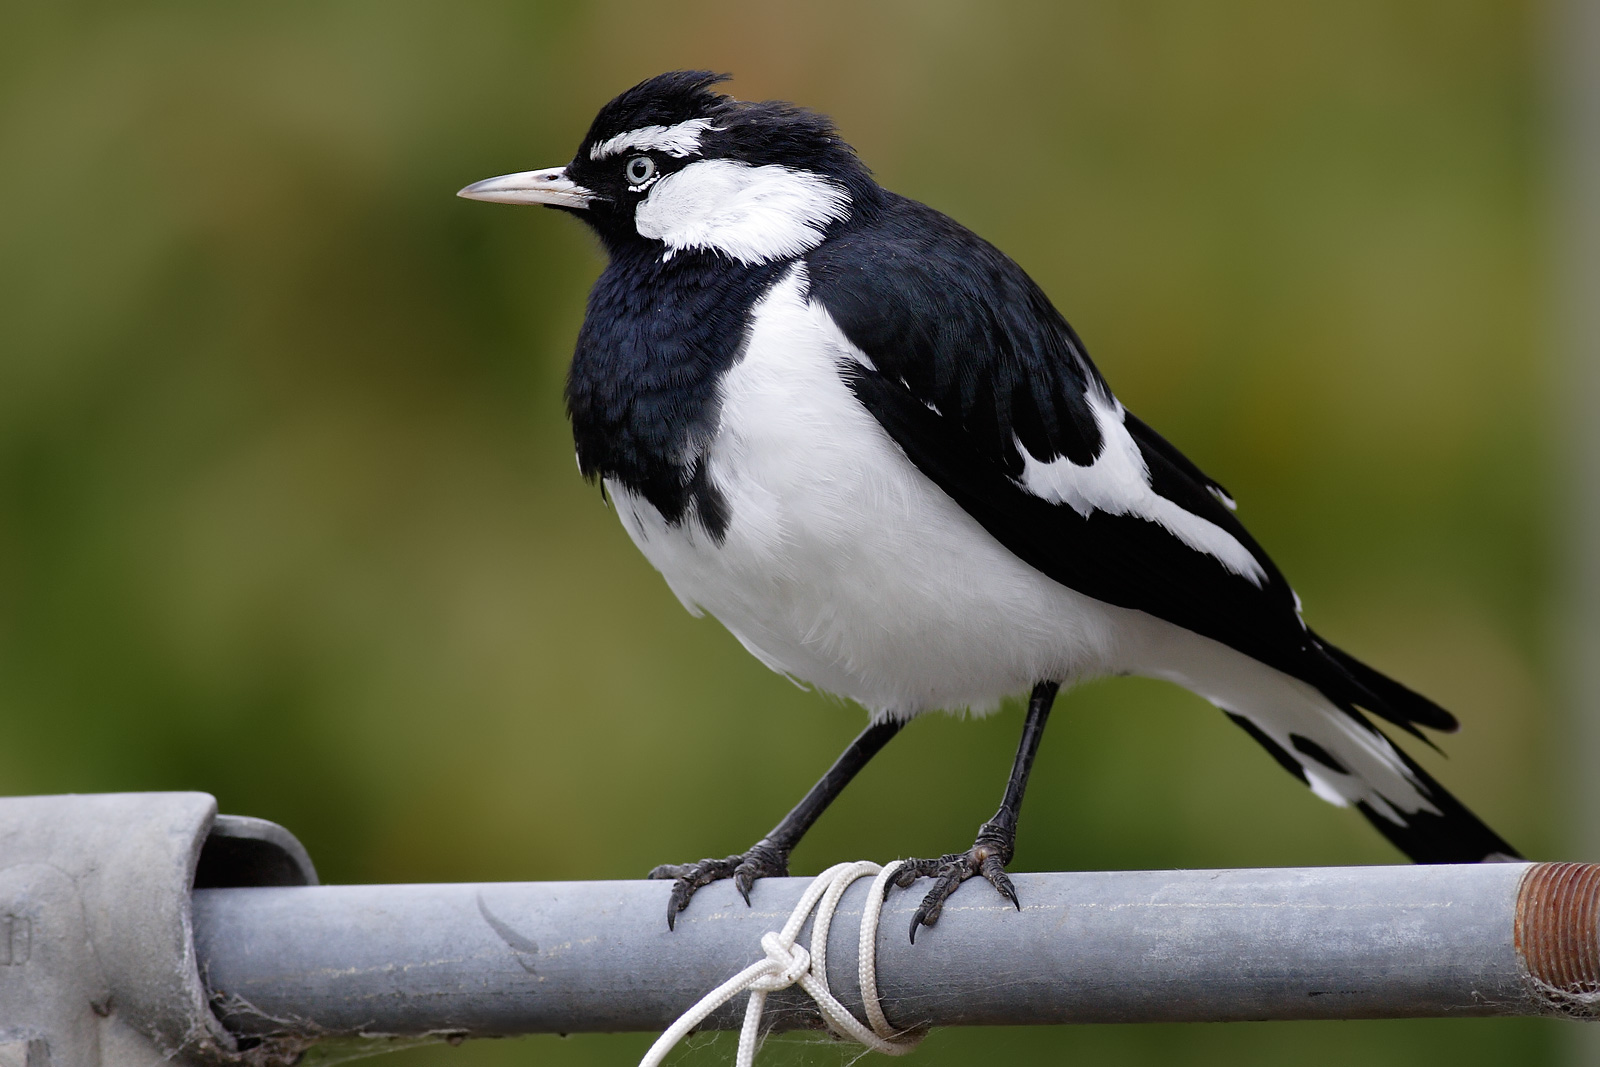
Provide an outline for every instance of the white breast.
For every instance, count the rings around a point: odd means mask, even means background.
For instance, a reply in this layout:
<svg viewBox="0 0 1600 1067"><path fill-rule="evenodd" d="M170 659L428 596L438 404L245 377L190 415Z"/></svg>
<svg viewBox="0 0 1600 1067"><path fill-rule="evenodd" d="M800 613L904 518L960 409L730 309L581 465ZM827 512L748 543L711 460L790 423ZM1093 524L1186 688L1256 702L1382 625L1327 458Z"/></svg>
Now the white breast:
<svg viewBox="0 0 1600 1067"><path fill-rule="evenodd" d="M845 385L838 369L851 361L866 363L821 306L808 300L805 270L797 265L757 306L746 353L721 384L721 425L707 452L709 477L727 498L732 519L720 546L693 522L670 527L650 504L616 484L607 485L629 534L689 608L710 611L768 666L882 712L908 715L935 708L989 710L1002 697L1045 679L1069 681L1118 669L1117 647L1131 624L1144 627L1150 619L1076 594L1018 560L911 464Z"/></svg>
<svg viewBox="0 0 1600 1067"><path fill-rule="evenodd" d="M838 369L852 361L867 364L820 305L808 301L804 269L796 268L772 289L755 311L747 352L721 383L721 425L707 452L710 478L727 498L731 522L720 545L693 521L670 527L649 503L612 482L607 484L628 533L692 611L708 610L770 667L859 702L879 714L908 716L936 708L990 710L1000 698L1043 680L1074 681L1101 674L1140 674L1174 681L1251 722L1301 765L1314 793L1337 804L1361 803L1399 823L1405 813L1435 810L1394 748L1308 684L1205 637L1149 615L1080 596L1018 560L914 467L844 384ZM1078 472L1060 498L1068 506L1114 476L1136 489L1144 480L1109 467ZM1228 562L1227 546L1178 523L1171 532ZM1296 754L1295 737L1311 739L1338 761L1342 771ZM1035 489L1068 484L1038 463L1028 469ZM1144 500L1131 490L1114 499Z"/></svg>

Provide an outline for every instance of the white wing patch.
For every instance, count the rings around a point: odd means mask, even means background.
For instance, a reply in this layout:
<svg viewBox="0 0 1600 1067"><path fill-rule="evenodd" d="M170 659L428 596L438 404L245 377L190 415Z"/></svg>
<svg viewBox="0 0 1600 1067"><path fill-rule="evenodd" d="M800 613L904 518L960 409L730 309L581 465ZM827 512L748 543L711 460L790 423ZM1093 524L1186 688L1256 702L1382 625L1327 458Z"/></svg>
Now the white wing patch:
<svg viewBox="0 0 1600 1067"><path fill-rule="evenodd" d="M820 175L776 165L753 166L734 160L717 159L696 161L658 181L635 211L635 225L641 236L664 242L668 257L678 251L694 249L717 251L747 265L800 255L821 244L827 225L850 216L850 198L843 188Z"/></svg>
<svg viewBox="0 0 1600 1067"><path fill-rule="evenodd" d="M1046 463L1031 455L1019 439L1014 439L1025 466L1020 485L1034 495L1054 503L1065 504L1087 519L1093 510L1113 515L1132 515L1158 524L1193 550L1212 556L1231 572L1261 587L1268 576L1258 561L1240 541L1218 525L1192 513L1154 491L1147 463L1124 423L1124 410L1120 402L1103 400L1093 389L1086 394L1104 442L1100 455L1089 466L1080 466L1064 456Z"/></svg>
<svg viewBox="0 0 1600 1067"><path fill-rule="evenodd" d="M599 161L631 150L663 152L676 158L684 158L698 151L703 133L716 129L708 119L693 119L670 126L650 125L616 135L591 147L589 155L592 161Z"/></svg>

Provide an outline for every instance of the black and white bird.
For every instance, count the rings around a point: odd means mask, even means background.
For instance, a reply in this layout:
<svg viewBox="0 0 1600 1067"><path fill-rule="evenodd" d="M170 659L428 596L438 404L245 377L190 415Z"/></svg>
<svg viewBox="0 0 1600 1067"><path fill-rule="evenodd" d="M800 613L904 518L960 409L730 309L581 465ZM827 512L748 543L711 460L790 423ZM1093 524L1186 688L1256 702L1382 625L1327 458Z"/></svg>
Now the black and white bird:
<svg viewBox="0 0 1600 1067"><path fill-rule="evenodd" d="M803 800L746 854L656 869L651 877L674 878L669 925L699 887L731 876L745 897L756 878L786 874L790 850L855 773L914 716L936 709L989 711L1005 696L1031 691L1020 746L1001 805L969 850L907 865L898 884L935 878L910 927L934 924L948 895L975 874L1018 902L1006 872L1031 763L1059 688L1093 677L1130 674L1172 680L1214 703L1321 799L1357 809L1396 846L1419 863L1516 859L1516 852L1389 740L1368 714L1413 734L1457 728L1451 713L1327 643L1303 623L1298 596L1235 516L1232 497L1115 398L1072 328L1025 272L996 248L939 212L879 187L826 117L785 103L739 101L714 90L722 75L675 71L646 80L603 106L570 164L483 180L460 191L468 199L551 206L578 215L599 234L610 261L592 289L566 392L581 473L602 483L629 535L692 613L710 612L768 667L864 705L871 722Z"/></svg>

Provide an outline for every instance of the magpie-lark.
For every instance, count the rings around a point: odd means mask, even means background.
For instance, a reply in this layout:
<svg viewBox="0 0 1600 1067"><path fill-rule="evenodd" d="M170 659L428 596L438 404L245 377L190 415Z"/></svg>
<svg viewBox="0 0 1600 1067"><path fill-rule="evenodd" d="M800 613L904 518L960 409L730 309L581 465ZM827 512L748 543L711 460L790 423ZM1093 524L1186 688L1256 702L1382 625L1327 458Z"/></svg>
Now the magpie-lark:
<svg viewBox="0 0 1600 1067"><path fill-rule="evenodd" d="M1005 871L1032 762L1058 689L1088 678L1126 673L1172 680L1213 702L1321 799L1359 810L1390 842L1419 863L1514 859L1517 853L1384 736L1368 713L1412 734L1458 727L1452 714L1324 641L1303 623L1298 596L1235 516L1233 498L1114 397L1074 331L1034 282L1003 253L939 212L881 188L824 116L783 103L737 101L713 89L723 76L676 71L649 79L604 105L569 165L490 178L460 191L468 199L557 207L587 221L609 252L579 335L566 392L581 473L602 483L629 535L692 613L709 611L770 668L865 705L871 722L799 804L745 854L657 868L650 876L674 879L669 926L700 886L731 876L745 897L756 878L786 874L789 853L827 805L912 716L935 709L992 710L1003 696L1031 690L1021 742L1001 806L968 851L911 863L898 883L935 878L910 927L934 924L951 892L975 874L1018 903Z"/></svg>

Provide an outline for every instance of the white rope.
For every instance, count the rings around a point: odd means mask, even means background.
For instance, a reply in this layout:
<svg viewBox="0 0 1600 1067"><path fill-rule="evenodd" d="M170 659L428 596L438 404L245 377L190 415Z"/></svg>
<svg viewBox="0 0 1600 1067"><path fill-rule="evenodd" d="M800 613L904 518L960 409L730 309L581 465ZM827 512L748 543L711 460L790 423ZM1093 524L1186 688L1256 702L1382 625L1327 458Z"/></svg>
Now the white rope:
<svg viewBox="0 0 1600 1067"><path fill-rule="evenodd" d="M767 955L718 986L682 1015L655 1041L639 1067L658 1067L677 1044L714 1011L746 989L750 992L737 1050L736 1067L752 1067L767 994L798 984L814 999L831 1029L885 1055L902 1055L915 1048L922 1036L898 1033L885 1018L878 996L875 965L876 932L886 884L903 862L897 860L884 867L868 861L837 864L814 878L781 931L763 934L760 944ZM875 874L859 930L859 981L870 1028L859 1022L829 990L826 973L826 944L834 913L846 889L858 879ZM816 912L810 950L794 943L812 910Z"/></svg>

